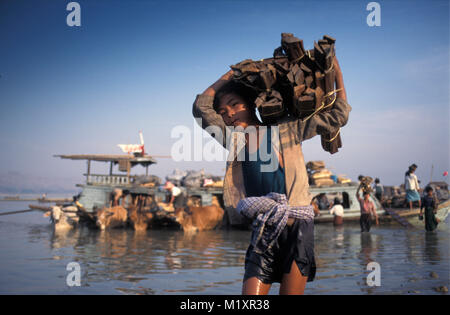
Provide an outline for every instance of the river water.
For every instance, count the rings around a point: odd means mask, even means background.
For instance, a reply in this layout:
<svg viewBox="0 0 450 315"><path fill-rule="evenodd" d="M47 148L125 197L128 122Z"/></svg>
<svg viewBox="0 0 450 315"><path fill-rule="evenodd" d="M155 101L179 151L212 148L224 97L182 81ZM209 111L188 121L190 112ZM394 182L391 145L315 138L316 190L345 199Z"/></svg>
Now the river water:
<svg viewBox="0 0 450 315"><path fill-rule="evenodd" d="M84 228L60 234L54 233L47 219L39 211L5 216L0 216L0 294L228 294L240 294L244 269L244 255L250 239L250 232L230 230L209 231L186 236L182 231L165 230L153 230L138 234L131 230L114 230L103 232ZM350 224L338 229L330 225L315 225L315 236L317 272L316 280L307 284L305 294L444 294L436 292L435 288L443 286L449 287L450 270L449 251L449 218L445 223L440 225L437 231L428 234L421 226L411 230L407 230L395 224L374 227L370 233L361 234L358 225ZM380 264L380 287L369 287L366 280L370 272L365 269L370 261ZM81 286L69 287L66 281L71 271L66 269L70 262L77 262L81 268ZM0 212L27 209L28 202L0 202ZM275 283L270 292L277 295L280 285Z"/></svg>

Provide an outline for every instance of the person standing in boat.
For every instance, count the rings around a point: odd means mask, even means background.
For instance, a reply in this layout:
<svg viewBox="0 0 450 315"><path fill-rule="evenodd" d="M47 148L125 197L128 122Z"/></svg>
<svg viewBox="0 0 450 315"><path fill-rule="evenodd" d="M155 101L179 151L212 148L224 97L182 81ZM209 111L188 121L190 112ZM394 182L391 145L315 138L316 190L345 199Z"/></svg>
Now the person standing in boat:
<svg viewBox="0 0 450 315"><path fill-rule="evenodd" d="M429 186L427 186L425 190L425 195L422 199L419 217L419 219L423 220L423 210L425 207L425 227L426 231L434 231L437 227L438 223L441 222L437 219L435 215L435 211L437 207L436 200L433 193L433 188Z"/></svg>
<svg viewBox="0 0 450 315"><path fill-rule="evenodd" d="M360 204L361 213L360 220L361 232L370 232L372 221L372 217L374 217L376 222L377 227L379 225L378 216L376 212L374 204L370 199L370 193L367 191L363 191L363 198L360 197L360 193L361 185L356 192L356 196Z"/></svg>
<svg viewBox="0 0 450 315"><path fill-rule="evenodd" d="M419 209L421 206L421 199L419 193L420 185L419 187L419 182L416 175L414 174L417 168L417 164L411 164L413 165L409 166L409 170L405 173L405 180L406 200L409 204L411 212L413 207L413 202L419 202Z"/></svg>
<svg viewBox="0 0 450 315"><path fill-rule="evenodd" d="M175 211L179 209L184 209L187 203L186 198L184 194L180 188L175 186L172 182L169 181L168 180L163 188L170 192L170 196L169 205L172 205L175 210Z"/></svg>
<svg viewBox="0 0 450 315"><path fill-rule="evenodd" d="M374 184L374 189L376 198L381 202L382 202L384 191L384 189L380 182L380 179L378 178L376 178Z"/></svg>
<svg viewBox="0 0 450 315"><path fill-rule="evenodd" d="M333 222L335 226L339 226L343 224L344 210L341 200L337 197L334 200L333 206L331 207L330 212L331 215L334 215L334 220Z"/></svg>
<svg viewBox="0 0 450 315"><path fill-rule="evenodd" d="M336 75L336 100L330 111L317 113L306 122L292 116L268 128L259 121L256 114L255 97L249 89L231 80L233 72L228 72L196 98L193 108L194 117L202 119L198 123L226 148L238 156L238 152L245 153L245 160L228 161L224 182L224 201L230 221L234 220L253 219L254 227L251 243L246 253L242 293L246 295L267 294L273 282L281 283L280 294L303 294L306 282L314 279L316 268L314 254L314 213L309 192L308 178L300 143L319 134L335 133L346 124L351 108L348 104L341 70L335 57L333 65ZM254 134L245 132L245 143L240 151L235 147L231 146L226 136L233 127L246 129L250 126ZM268 163L261 158L261 150L272 155ZM268 171L261 171L263 167L274 162L276 167ZM257 159L246 159L251 155ZM273 127L279 132L272 131ZM253 139L251 144L248 139Z"/></svg>

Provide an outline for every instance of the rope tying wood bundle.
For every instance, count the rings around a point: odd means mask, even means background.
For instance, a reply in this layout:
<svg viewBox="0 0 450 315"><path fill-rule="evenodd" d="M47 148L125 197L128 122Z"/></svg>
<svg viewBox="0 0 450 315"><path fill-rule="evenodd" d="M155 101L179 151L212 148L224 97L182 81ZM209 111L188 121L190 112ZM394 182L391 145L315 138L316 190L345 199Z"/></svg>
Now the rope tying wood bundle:
<svg viewBox="0 0 450 315"><path fill-rule="evenodd" d="M234 74L233 79L251 88L256 94L255 104L264 123L271 124L286 116L292 116L300 118L305 122L321 112L332 109L337 97L336 93L341 89L335 89L335 70L333 66L335 54L335 39L326 35L314 45L314 49L304 50L303 41L288 33L282 33L281 46L274 50L273 57L256 61L248 59L232 66ZM331 153L336 153L341 146L340 129L330 134L322 134L322 148Z"/></svg>

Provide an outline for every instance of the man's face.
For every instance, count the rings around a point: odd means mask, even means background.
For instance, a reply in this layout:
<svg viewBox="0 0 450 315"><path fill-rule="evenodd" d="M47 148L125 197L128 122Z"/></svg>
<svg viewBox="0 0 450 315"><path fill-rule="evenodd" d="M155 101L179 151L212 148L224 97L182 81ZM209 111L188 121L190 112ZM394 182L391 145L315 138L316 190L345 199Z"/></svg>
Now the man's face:
<svg viewBox="0 0 450 315"><path fill-rule="evenodd" d="M365 194L364 197L365 201L369 201L369 197L370 195L369 194Z"/></svg>
<svg viewBox="0 0 450 315"><path fill-rule="evenodd" d="M254 123L254 114L244 99L240 96L234 93L229 93L222 96L219 102L219 106L217 111L222 117L226 125L235 127L240 126L245 129L245 128Z"/></svg>

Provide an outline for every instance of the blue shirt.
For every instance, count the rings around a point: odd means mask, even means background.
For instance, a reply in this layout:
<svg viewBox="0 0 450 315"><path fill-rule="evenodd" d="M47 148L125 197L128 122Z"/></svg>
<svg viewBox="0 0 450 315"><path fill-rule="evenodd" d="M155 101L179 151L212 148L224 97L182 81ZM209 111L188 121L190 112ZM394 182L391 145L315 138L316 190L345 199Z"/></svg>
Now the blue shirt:
<svg viewBox="0 0 450 315"><path fill-rule="evenodd" d="M245 160L242 164L244 183L247 197L257 197L264 196L272 192L282 194L286 194L285 177L284 169L280 166L278 160L278 166L276 170L271 172L261 172L261 166L271 164L271 160L278 157L272 148L271 135L271 128L267 126L267 130L261 142L261 145L267 144L267 149L265 150L270 157L269 161L262 161L260 151L261 147L257 150L256 154L249 154L247 146L245 148ZM250 161L250 157L253 157L256 156L256 161Z"/></svg>

